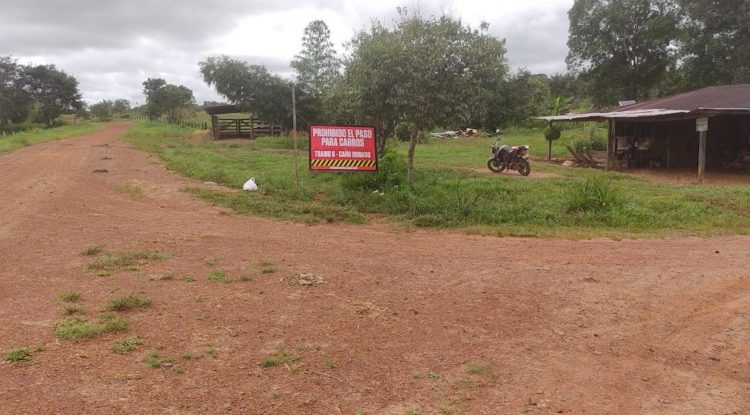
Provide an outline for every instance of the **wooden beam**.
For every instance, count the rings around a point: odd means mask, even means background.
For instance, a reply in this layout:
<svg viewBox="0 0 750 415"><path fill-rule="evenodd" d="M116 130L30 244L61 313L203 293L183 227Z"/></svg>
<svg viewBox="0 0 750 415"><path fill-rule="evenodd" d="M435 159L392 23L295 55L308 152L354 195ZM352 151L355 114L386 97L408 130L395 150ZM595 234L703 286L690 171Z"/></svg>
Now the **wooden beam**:
<svg viewBox="0 0 750 415"><path fill-rule="evenodd" d="M700 134L699 147L698 170L698 175L699 183L703 183L705 176L706 147L707 135L707 131L701 131Z"/></svg>

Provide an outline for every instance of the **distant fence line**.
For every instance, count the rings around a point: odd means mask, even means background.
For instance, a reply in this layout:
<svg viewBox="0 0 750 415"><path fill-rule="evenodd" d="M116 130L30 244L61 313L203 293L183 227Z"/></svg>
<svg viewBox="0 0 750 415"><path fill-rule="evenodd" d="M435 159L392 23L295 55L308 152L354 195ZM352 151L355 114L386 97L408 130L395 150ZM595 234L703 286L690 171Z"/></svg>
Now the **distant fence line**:
<svg viewBox="0 0 750 415"><path fill-rule="evenodd" d="M172 125L175 125L186 128L199 129L208 130L208 124L205 122L200 122L186 121L176 117L160 116L162 117L151 117L140 115L135 115L130 118L133 119L143 121L149 121L160 122Z"/></svg>

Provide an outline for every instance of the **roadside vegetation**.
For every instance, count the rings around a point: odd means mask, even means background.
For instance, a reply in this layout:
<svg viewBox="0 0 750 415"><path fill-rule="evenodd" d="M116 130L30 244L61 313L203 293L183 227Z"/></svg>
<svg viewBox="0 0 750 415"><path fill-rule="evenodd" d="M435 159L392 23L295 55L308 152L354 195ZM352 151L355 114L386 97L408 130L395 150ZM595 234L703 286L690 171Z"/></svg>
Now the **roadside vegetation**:
<svg viewBox="0 0 750 415"><path fill-rule="evenodd" d="M255 177L259 185L259 192L222 192L203 187L187 189L200 198L231 208L241 213L315 223L337 222L366 223L375 215L381 215L408 226L438 228L459 228L471 233L505 236L521 236L585 238L598 236L621 237L646 237L672 235L712 235L746 233L750 222L750 189L740 186L721 187L661 184L623 174L565 167L534 161L532 171L547 173L547 178L525 179L509 174L492 175L484 173L491 138L471 138L451 140L429 140L418 148L415 179L411 185L406 183L405 155L407 146L394 140L380 161L380 171L376 174L314 174L302 168L302 187L295 190L291 139L270 137L244 142L217 142L194 137L191 130L157 123L140 123L126 134L125 140L160 157L169 168L184 175L238 189L250 177ZM533 157L546 157L547 143L540 128L507 131L502 141L508 145L531 144ZM563 154L564 148L581 130L562 131L562 137L553 143L553 154ZM306 154L302 149L300 158L304 161Z"/></svg>
<svg viewBox="0 0 750 415"><path fill-rule="evenodd" d="M80 123L49 129L43 129L39 128L4 136L0 135L0 154L9 152L24 147L49 141L62 139L87 134L97 130L103 128L105 124L93 122L78 122Z"/></svg>

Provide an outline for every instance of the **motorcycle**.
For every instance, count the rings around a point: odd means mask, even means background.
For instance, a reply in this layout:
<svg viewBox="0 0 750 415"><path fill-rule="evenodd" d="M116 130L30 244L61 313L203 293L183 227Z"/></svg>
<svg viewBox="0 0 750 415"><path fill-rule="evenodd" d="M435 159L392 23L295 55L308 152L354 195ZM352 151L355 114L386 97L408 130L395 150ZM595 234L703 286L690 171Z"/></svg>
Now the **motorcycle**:
<svg viewBox="0 0 750 415"><path fill-rule="evenodd" d="M493 172L498 173L508 170L516 170L523 176L529 176L531 169L528 159L529 146L525 146L527 145L510 147L506 145L500 145L497 140L492 146L492 154L494 155L487 160L487 168Z"/></svg>

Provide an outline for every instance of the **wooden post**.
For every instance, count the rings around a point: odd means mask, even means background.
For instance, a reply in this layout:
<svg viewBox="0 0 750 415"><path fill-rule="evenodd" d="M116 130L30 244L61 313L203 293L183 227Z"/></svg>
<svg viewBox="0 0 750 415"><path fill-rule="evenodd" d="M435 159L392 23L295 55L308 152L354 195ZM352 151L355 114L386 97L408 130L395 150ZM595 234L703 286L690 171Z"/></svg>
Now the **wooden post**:
<svg viewBox="0 0 750 415"><path fill-rule="evenodd" d="M698 168L698 173L699 183L703 183L705 176L706 140L707 142L707 131L700 131L699 151Z"/></svg>
<svg viewBox="0 0 750 415"><path fill-rule="evenodd" d="M296 100L296 87L294 83L292 83L292 89L293 129L292 136L293 134L294 148L294 159L295 177L296 187L299 192L300 186L300 178L298 158L297 128Z"/></svg>
<svg viewBox="0 0 750 415"><path fill-rule="evenodd" d="M615 121L611 119L608 121L609 129L608 127L607 149L606 171L610 171L612 164L612 139L614 135L614 125Z"/></svg>
<svg viewBox="0 0 750 415"><path fill-rule="evenodd" d="M706 147L708 127L708 117L703 117L696 120L696 130L700 132L699 148L698 167L698 177L699 183L703 183L705 176Z"/></svg>

